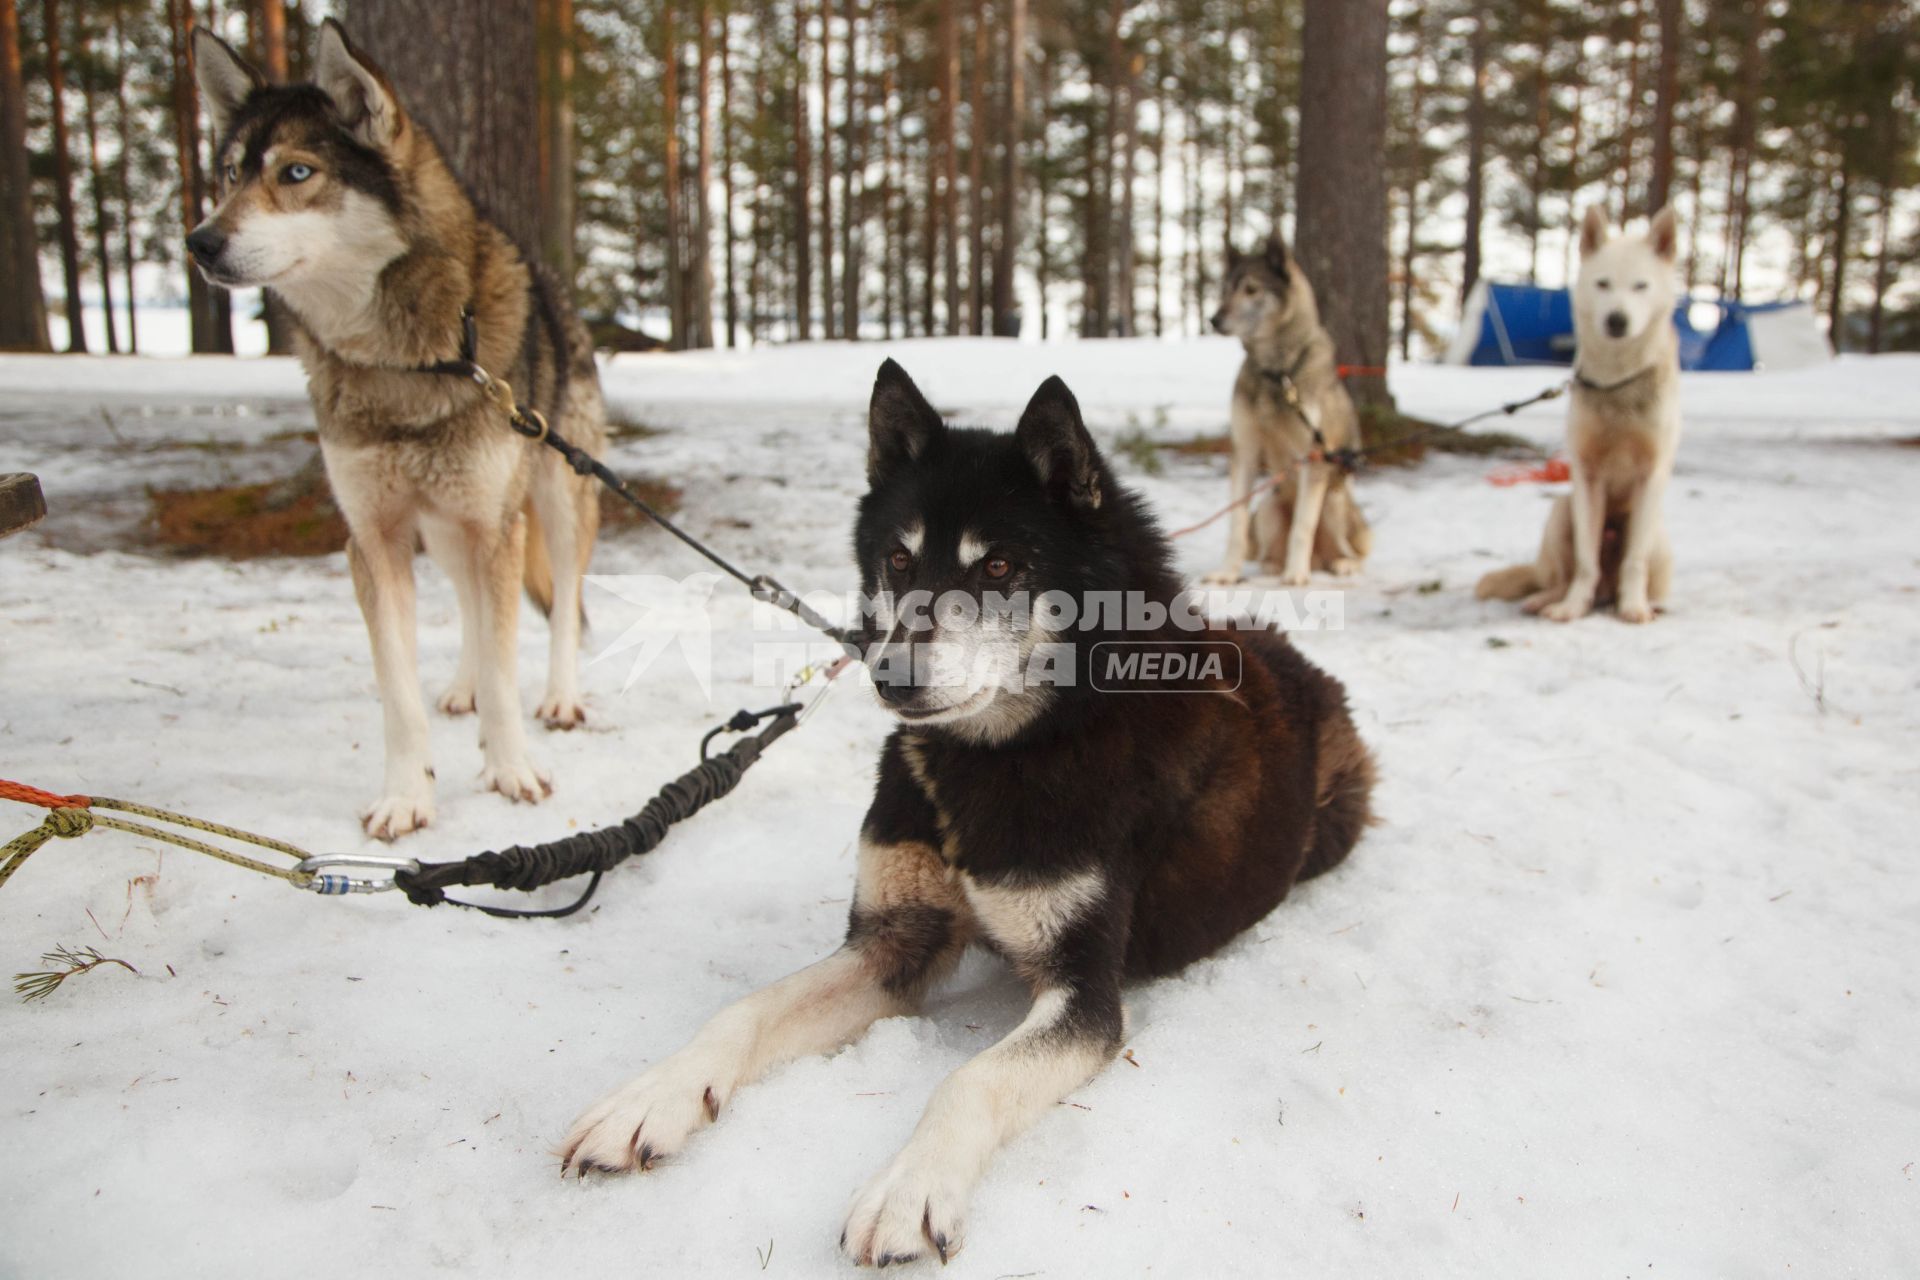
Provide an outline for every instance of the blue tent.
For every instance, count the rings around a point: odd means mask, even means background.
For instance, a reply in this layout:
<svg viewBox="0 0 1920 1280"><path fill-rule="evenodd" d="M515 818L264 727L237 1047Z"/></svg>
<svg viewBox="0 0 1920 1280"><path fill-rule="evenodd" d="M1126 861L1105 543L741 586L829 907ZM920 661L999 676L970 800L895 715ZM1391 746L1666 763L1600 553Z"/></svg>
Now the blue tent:
<svg viewBox="0 0 1920 1280"><path fill-rule="evenodd" d="M1679 336L1682 368L1692 370L1750 371L1759 368L1791 368L1825 361L1831 354L1807 304L1794 301L1762 304L1697 302L1684 298L1675 310L1674 323ZM1575 347L1570 294L1567 290L1481 281L1469 295L1461 327L1446 357L1448 363L1503 366L1538 364L1571 365ZM1714 309L1718 319L1709 331L1695 328L1691 315L1701 305Z"/></svg>

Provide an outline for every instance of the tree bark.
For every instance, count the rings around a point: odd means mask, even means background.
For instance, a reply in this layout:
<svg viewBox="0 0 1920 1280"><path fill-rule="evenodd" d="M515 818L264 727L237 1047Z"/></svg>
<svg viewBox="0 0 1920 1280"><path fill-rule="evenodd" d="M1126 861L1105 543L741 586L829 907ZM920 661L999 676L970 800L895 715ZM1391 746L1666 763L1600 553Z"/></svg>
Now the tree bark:
<svg viewBox="0 0 1920 1280"><path fill-rule="evenodd" d="M536 6L512 0L348 0L348 26L355 42L391 79L405 111L430 132L484 214L529 255L545 243L538 165L529 153L528 140L539 138L539 37Z"/></svg>
<svg viewBox="0 0 1920 1280"><path fill-rule="evenodd" d="M257 0L257 32L262 69L272 83L286 83L290 78L284 0ZM280 299L270 291L263 291L263 297L269 354L290 354L292 350L292 324Z"/></svg>
<svg viewBox="0 0 1920 1280"><path fill-rule="evenodd" d="M1674 165L1673 141L1675 102L1678 92L1678 75L1684 19L1681 0L1657 0L1657 15L1660 34L1651 171L1645 211L1649 217L1667 205L1671 193Z"/></svg>
<svg viewBox="0 0 1920 1280"><path fill-rule="evenodd" d="M812 230L811 207L812 161L810 143L811 129L808 110L804 51L797 57L792 91L795 149L794 155L793 194L794 245L795 255L794 284L795 325L798 340L807 341L812 337L811 250Z"/></svg>
<svg viewBox="0 0 1920 1280"><path fill-rule="evenodd" d="M959 64L956 6L959 0L939 0L939 81L942 190L940 204L944 235L945 330L950 335L959 334L961 317L958 242L959 221L956 117Z"/></svg>
<svg viewBox="0 0 1920 1280"><path fill-rule="evenodd" d="M1014 277L1019 239L1019 178L1023 152L1026 115L1025 90L1025 66L1027 55L1027 0L1004 0L1007 13L1007 54L1006 87L1002 108L1000 173L996 187L999 233L994 260L992 291L993 331L998 336L1015 336L1019 332L1014 299Z"/></svg>
<svg viewBox="0 0 1920 1280"><path fill-rule="evenodd" d="M62 50L62 18L57 0L43 0L56 206L68 334L67 353L86 353L88 349L81 292L79 257L79 233L72 195L72 173L65 114L65 71Z"/></svg>
<svg viewBox="0 0 1920 1280"><path fill-rule="evenodd" d="M115 168L117 192L121 211L120 226L127 323L127 349L130 354L138 354L137 323L137 300L135 296L135 250L133 234L134 216L131 177L132 130L126 94L127 46L125 37L123 0L113 0L112 15L115 48L114 85L116 136L118 147Z"/></svg>
<svg viewBox="0 0 1920 1280"><path fill-rule="evenodd" d="M1877 232L1878 247L1875 257L1874 290L1869 319L1869 352L1880 355L1885 349L1885 299L1894 277L1892 262L1892 193L1883 181L1878 185Z"/></svg>
<svg viewBox="0 0 1920 1280"><path fill-rule="evenodd" d="M737 346L737 298L735 276L736 261L734 220L735 206L731 48L731 2L723 3L720 18L719 47L721 87L721 158L723 197L722 229L724 277L724 318L727 348Z"/></svg>
<svg viewBox="0 0 1920 1280"><path fill-rule="evenodd" d="M844 45L844 82L845 115L842 144L841 185L841 309L843 336L856 341L859 337L861 271L858 256L862 218L856 203L865 193L856 191L856 176L862 166L860 126L861 111L860 72L857 38L858 29L856 0L845 0L843 13L846 29Z"/></svg>
<svg viewBox="0 0 1920 1280"><path fill-rule="evenodd" d="M692 256L690 266L692 278L691 346L704 349L714 347L711 195L713 160L713 141L711 99L712 34L712 0L699 0L697 15L699 26L697 45L697 155Z"/></svg>
<svg viewBox="0 0 1920 1280"><path fill-rule="evenodd" d="M1836 354L1846 350L1845 313L1846 275L1851 248L1852 176L1847 159L1843 153L1838 166L1834 216L1832 227L1832 272L1829 297L1829 337Z"/></svg>
<svg viewBox="0 0 1920 1280"><path fill-rule="evenodd" d="M830 340L838 336L834 251L834 194L835 176L832 128L833 86L831 59L832 0L820 0L819 69L821 87L819 221L820 293L824 337Z"/></svg>
<svg viewBox="0 0 1920 1280"><path fill-rule="evenodd" d="M1467 163L1465 227L1462 262L1462 303L1479 280L1482 263L1482 237L1485 203L1485 183L1487 63L1488 59L1487 6L1490 0L1478 0L1474 7L1470 49L1471 74L1467 112Z"/></svg>
<svg viewBox="0 0 1920 1280"><path fill-rule="evenodd" d="M1367 367L1384 365L1389 344L1387 215L1384 172L1377 160L1385 151L1388 0L1306 0L1303 25L1296 253L1318 295L1323 323L1335 341L1339 363ZM1389 404L1384 379L1360 378L1349 385L1360 403Z"/></svg>
<svg viewBox="0 0 1920 1280"><path fill-rule="evenodd" d="M40 273L29 160L25 136L26 116L16 0L0 0L0 262L10 283L0 291L0 350L44 352L51 350Z"/></svg>
<svg viewBox="0 0 1920 1280"><path fill-rule="evenodd" d="M574 99L575 33L575 0L541 0L540 48L544 70L540 78L542 225L544 236L542 247L547 264L570 290L577 276L575 187L577 182Z"/></svg>
<svg viewBox="0 0 1920 1280"><path fill-rule="evenodd" d="M986 302L985 241L986 228L983 174L987 137L985 83L988 72L988 32L984 0L972 0L971 17L973 32L973 54L969 86L970 137L968 163L968 243L967 330L975 336L984 335Z"/></svg>
<svg viewBox="0 0 1920 1280"><path fill-rule="evenodd" d="M1131 337L1136 333L1135 304L1136 250L1134 229L1137 122L1137 95L1138 59L1129 51L1123 51L1121 96L1122 100L1120 199L1118 203L1115 302L1115 324L1120 336Z"/></svg>
<svg viewBox="0 0 1920 1280"><path fill-rule="evenodd" d="M109 219L105 180L100 160L95 78L96 62L88 46L88 33L86 23L79 25L76 41L81 71L89 185L93 210L93 224L96 258L101 279L105 336L108 353L119 353L118 328L115 312L112 264L109 248Z"/></svg>
<svg viewBox="0 0 1920 1280"><path fill-rule="evenodd" d="M194 16L187 0L168 0L169 49L172 74L171 101L175 139L182 236L190 233L201 220L202 179L199 156L200 142L189 48ZM210 287L190 262L186 262L191 350L196 354L217 352L218 348L214 334L214 316Z"/></svg>
<svg viewBox="0 0 1920 1280"><path fill-rule="evenodd" d="M679 133L680 92L679 87L680 51L675 23L674 0L670 0L662 7L663 73L662 101L664 140L663 178L667 225L665 246L667 297L670 320L669 348L683 351L689 344L685 269L682 255L684 215L681 205L683 175Z"/></svg>

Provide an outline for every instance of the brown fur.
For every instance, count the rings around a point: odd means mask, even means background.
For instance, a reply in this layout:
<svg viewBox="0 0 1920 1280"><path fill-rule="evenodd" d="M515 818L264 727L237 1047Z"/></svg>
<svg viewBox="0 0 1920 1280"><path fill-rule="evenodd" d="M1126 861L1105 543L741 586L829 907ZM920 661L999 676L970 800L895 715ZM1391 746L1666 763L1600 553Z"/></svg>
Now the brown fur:
<svg viewBox="0 0 1920 1280"><path fill-rule="evenodd" d="M1250 558L1291 584L1304 584L1313 569L1345 576L1359 571L1371 548L1370 530L1351 494L1348 472L1329 462L1302 462L1316 449L1315 428L1329 451L1361 445L1359 414L1338 374L1332 339L1321 325L1313 287L1276 232L1260 254L1232 256L1213 327L1241 339L1247 354L1234 383L1230 421L1230 490L1239 504L1233 512L1225 561L1207 581L1237 582ZM1269 497L1255 509L1246 501L1259 473L1278 477ZM1311 526L1294 534L1297 519Z"/></svg>
<svg viewBox="0 0 1920 1280"><path fill-rule="evenodd" d="M576 677L581 583L600 518L592 480L575 475L554 452L511 431L502 412L468 378L419 370L462 354L463 310L472 309L477 337L473 358L576 445L596 453L605 445L604 413L589 339L558 288L475 206L426 132L408 117L385 78L330 19L322 29L313 85L272 88L218 39L200 32L195 47L200 84L218 135L219 205L195 236L220 246L194 248L203 268L218 284L264 283L278 295L295 324L297 351L306 370L327 474L350 531L349 563L370 634L386 722L387 783L366 821L371 834L391 838L428 822L433 812L424 718L415 671L413 553L417 537L453 578L460 597L463 633L460 669L439 705L448 712L480 711L486 783L515 799L537 800L550 788L527 758L514 659L518 594L523 587L550 616L553 633L547 694L537 713L550 727L571 728L583 718Z"/></svg>

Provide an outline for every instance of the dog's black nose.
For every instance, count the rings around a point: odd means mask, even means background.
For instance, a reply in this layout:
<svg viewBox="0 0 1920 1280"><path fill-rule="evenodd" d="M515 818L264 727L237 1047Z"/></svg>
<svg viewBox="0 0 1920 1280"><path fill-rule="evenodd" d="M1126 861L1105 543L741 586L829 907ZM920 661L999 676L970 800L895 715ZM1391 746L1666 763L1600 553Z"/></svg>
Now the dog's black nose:
<svg viewBox="0 0 1920 1280"><path fill-rule="evenodd" d="M203 267L210 267L217 261L227 242L227 236L211 224L203 224L187 237L186 244L194 259Z"/></svg>
<svg viewBox="0 0 1920 1280"><path fill-rule="evenodd" d="M1224 310L1215 312L1210 319L1210 323L1215 332L1226 333L1226 321Z"/></svg>
<svg viewBox="0 0 1920 1280"><path fill-rule="evenodd" d="M1609 314L1606 318L1606 328L1609 335L1616 339L1626 336L1629 322L1627 317L1624 313L1616 311Z"/></svg>
<svg viewBox="0 0 1920 1280"><path fill-rule="evenodd" d="M882 702L890 706L900 706L909 703L918 692L910 680L893 680L882 678L875 681L875 687Z"/></svg>

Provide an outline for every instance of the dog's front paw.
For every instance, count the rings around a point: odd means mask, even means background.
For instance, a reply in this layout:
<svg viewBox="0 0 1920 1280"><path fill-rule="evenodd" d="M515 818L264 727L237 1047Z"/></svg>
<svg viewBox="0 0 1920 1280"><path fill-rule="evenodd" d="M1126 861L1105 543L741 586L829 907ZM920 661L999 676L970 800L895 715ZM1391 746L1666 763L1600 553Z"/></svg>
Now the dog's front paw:
<svg viewBox="0 0 1920 1280"><path fill-rule="evenodd" d="M1571 593L1560 600L1544 605L1539 612L1542 617L1552 621L1564 623L1574 621L1586 615L1590 608L1590 601Z"/></svg>
<svg viewBox="0 0 1920 1280"><path fill-rule="evenodd" d="M536 707L535 716L550 730L569 731L582 725L586 719L586 713L577 696L549 696Z"/></svg>
<svg viewBox="0 0 1920 1280"><path fill-rule="evenodd" d="M439 697L437 704L439 710L449 716L460 716L472 713L476 710L476 697L474 683L456 679Z"/></svg>
<svg viewBox="0 0 1920 1280"><path fill-rule="evenodd" d="M1357 558L1339 557L1332 561L1330 567L1331 573L1338 577L1351 577L1359 575L1362 569L1363 561Z"/></svg>
<svg viewBox="0 0 1920 1280"><path fill-rule="evenodd" d="M379 840L390 841L430 824L436 814L430 788L422 792L396 794L382 797L363 816L363 827L368 835Z"/></svg>
<svg viewBox="0 0 1920 1280"><path fill-rule="evenodd" d="M1307 568L1283 570L1280 576L1280 582L1286 586L1308 586L1312 576Z"/></svg>
<svg viewBox="0 0 1920 1280"><path fill-rule="evenodd" d="M566 1140L556 1150L562 1158L562 1175L573 1169L583 1178L587 1172L617 1173L649 1170L657 1161L679 1154L690 1136L705 1124L717 1119L727 1087L718 1072L684 1054L668 1059L593 1106L576 1119Z"/></svg>
<svg viewBox="0 0 1920 1280"><path fill-rule="evenodd" d="M549 776L535 768L530 762L522 758L517 760L489 761L483 769L481 779L484 788L498 792L515 802L537 803L552 794L552 784Z"/></svg>
<svg viewBox="0 0 1920 1280"><path fill-rule="evenodd" d="M1228 563L1203 575L1200 580L1204 585L1233 585L1242 581L1244 577L1243 566Z"/></svg>
<svg viewBox="0 0 1920 1280"><path fill-rule="evenodd" d="M854 1201L841 1236L841 1248L855 1263L882 1267L909 1262L932 1252L944 1263L960 1250L963 1242L964 1218L968 1187L943 1164L939 1154L922 1155L910 1147L899 1154L887 1169L870 1181Z"/></svg>
<svg viewBox="0 0 1920 1280"><path fill-rule="evenodd" d="M1623 621L1634 624L1650 623L1655 618L1655 611L1649 603L1642 601L1621 601L1616 608L1617 616Z"/></svg>

